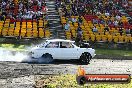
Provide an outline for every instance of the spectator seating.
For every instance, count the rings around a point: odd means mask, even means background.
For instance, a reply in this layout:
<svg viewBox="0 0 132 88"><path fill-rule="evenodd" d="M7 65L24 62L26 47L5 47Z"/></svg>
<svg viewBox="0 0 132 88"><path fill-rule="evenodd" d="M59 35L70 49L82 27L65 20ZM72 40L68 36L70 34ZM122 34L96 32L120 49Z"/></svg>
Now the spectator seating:
<svg viewBox="0 0 132 88"><path fill-rule="evenodd" d="M15 37L30 38L39 38L37 37L42 38L46 37L44 38L49 38L50 36L51 35L49 30L44 27L48 24L47 23L45 20L40 19L36 21L28 20L21 21L17 21L13 23L10 23L10 19L6 19L5 21L0 21L0 36L6 37L5 36Z"/></svg>
<svg viewBox="0 0 132 88"><path fill-rule="evenodd" d="M0 36L3 37L12 37L29 38L49 38L51 34L49 30L48 31L47 23L47 19L45 18L46 12L45 0L40 0L36 1L28 0L27 1L23 0L12 0L14 1L6 0L2 0L0 3L1 7L0 20Z"/></svg>
<svg viewBox="0 0 132 88"><path fill-rule="evenodd" d="M90 42L88 41L95 42L106 42L123 43L132 43L132 34L130 31L127 35L126 30L128 29L132 30L132 26L129 22L129 20L126 15L122 15L122 13L118 10L122 10L123 9L119 8L120 6L120 1L117 5L115 2L118 2L113 0L112 2L114 2L113 6L111 10L112 12L107 13L104 11L105 12L101 12L101 9L99 14L93 12L93 10L98 11L98 9L93 7L94 8L90 8L93 6L97 7L98 6L97 2L101 4L102 3L102 10L109 10L105 8L109 5L106 3L110 3L109 1L107 2L101 2L96 0L97 1L92 0L81 2L81 0L73 0L75 1L69 0L72 1L67 4L67 2L61 1L59 3L63 2L63 5L57 8L62 8L62 11L59 11L63 14L61 18L61 22L63 26L68 22L70 25L70 26L69 30L66 30L65 33L67 39L74 39L78 36L77 35L78 22L72 23L71 19L74 18L78 20L78 18L81 14L81 18L83 19L83 23L80 26L83 32L83 33L82 37L83 41ZM72 10L73 4L77 9L80 8L82 6L83 9L83 5L86 9L82 12L84 13L80 13L80 11L76 10L75 12L79 13L77 14L72 13L73 9ZM95 25L98 31L97 33L93 32L92 29ZM110 30L106 31L104 30L106 26ZM64 7L69 7L68 9L66 8L63 10ZM122 28L122 32L120 32L120 28ZM118 22L117 25L113 23L116 23L116 21ZM90 6L88 9L87 6ZM113 7L116 7L114 10ZM86 12L89 11L89 13Z"/></svg>

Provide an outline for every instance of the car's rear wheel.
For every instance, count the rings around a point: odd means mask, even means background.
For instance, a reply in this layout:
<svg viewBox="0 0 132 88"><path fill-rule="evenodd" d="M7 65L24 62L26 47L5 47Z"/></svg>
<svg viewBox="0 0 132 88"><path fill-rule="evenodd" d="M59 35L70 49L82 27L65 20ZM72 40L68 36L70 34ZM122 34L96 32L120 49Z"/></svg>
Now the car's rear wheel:
<svg viewBox="0 0 132 88"><path fill-rule="evenodd" d="M81 62L81 64L89 64L89 63L91 59L91 55L88 53L83 53L80 57L80 59L79 59Z"/></svg>
<svg viewBox="0 0 132 88"><path fill-rule="evenodd" d="M50 63L54 61L52 55L48 54L44 54L44 55L41 56L43 57L39 58L38 62L41 63Z"/></svg>

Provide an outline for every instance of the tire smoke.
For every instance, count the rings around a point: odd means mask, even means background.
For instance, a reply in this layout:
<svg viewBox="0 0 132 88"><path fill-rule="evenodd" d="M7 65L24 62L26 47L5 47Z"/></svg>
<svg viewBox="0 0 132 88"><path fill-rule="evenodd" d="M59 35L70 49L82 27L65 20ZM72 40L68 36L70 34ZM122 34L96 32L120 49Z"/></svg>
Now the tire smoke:
<svg viewBox="0 0 132 88"><path fill-rule="evenodd" d="M9 50L4 48L0 48L0 61L8 61L21 62L28 59L29 57L27 53L14 51Z"/></svg>

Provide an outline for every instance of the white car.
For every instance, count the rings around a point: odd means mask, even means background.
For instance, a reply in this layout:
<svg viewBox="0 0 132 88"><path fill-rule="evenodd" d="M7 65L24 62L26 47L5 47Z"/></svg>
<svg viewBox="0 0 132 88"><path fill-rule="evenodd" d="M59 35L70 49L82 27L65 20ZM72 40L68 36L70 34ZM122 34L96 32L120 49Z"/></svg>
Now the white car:
<svg viewBox="0 0 132 88"><path fill-rule="evenodd" d="M55 59L66 60L77 59L81 61L81 63L86 64L88 64L90 62L91 58L93 58L96 54L95 55L95 50L91 48L81 48L77 46L74 43L76 42L69 40L57 39L53 39L51 40L46 40L46 42L33 48L32 48L30 53L32 58L41 58L41 61L45 59L46 60L49 62L53 61Z"/></svg>

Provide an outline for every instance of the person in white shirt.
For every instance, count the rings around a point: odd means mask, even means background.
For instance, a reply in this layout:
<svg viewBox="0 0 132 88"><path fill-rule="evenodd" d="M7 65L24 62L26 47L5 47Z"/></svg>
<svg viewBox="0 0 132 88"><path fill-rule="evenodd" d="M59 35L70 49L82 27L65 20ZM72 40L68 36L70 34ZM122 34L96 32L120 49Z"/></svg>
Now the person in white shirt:
<svg viewBox="0 0 132 88"><path fill-rule="evenodd" d="M118 21L116 20L113 22L115 24L113 25L117 27L118 25Z"/></svg>
<svg viewBox="0 0 132 88"><path fill-rule="evenodd" d="M111 13L107 12L106 11L105 16L110 16L110 14Z"/></svg>
<svg viewBox="0 0 132 88"><path fill-rule="evenodd" d="M73 26L76 21L77 23L77 20L74 16L71 20L72 22L72 24Z"/></svg>
<svg viewBox="0 0 132 88"><path fill-rule="evenodd" d="M70 29L70 24L67 22L64 27L66 31Z"/></svg>
<svg viewBox="0 0 132 88"><path fill-rule="evenodd" d="M92 30L94 32L98 32L98 30L95 25Z"/></svg>
<svg viewBox="0 0 132 88"><path fill-rule="evenodd" d="M120 20L122 18L118 15L116 15L116 20Z"/></svg>

